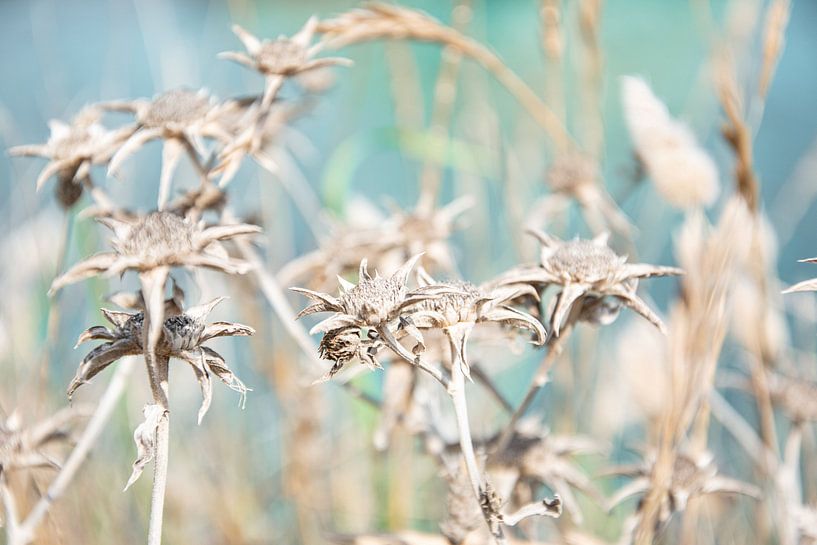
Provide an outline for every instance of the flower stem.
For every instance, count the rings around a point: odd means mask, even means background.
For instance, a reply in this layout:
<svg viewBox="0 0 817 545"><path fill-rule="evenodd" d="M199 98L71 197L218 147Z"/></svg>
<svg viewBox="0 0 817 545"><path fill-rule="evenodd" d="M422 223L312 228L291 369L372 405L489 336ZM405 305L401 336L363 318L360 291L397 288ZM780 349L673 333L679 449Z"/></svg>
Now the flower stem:
<svg viewBox="0 0 817 545"><path fill-rule="evenodd" d="M163 514L167 478L169 454L169 412L165 411L159 421L156 432L156 448L154 462L154 472L148 535L148 545L160 545L162 536Z"/></svg>
<svg viewBox="0 0 817 545"><path fill-rule="evenodd" d="M470 429L465 391L465 382L461 359L458 351L453 340L450 339L452 359L451 380L448 386L447 391L452 400L456 416L460 448L466 467L467 472L477 501L481 508L487 525L497 544L502 545L506 542L501 526L491 521L491 515L485 508L483 500L487 491L482 481L474 450Z"/></svg>

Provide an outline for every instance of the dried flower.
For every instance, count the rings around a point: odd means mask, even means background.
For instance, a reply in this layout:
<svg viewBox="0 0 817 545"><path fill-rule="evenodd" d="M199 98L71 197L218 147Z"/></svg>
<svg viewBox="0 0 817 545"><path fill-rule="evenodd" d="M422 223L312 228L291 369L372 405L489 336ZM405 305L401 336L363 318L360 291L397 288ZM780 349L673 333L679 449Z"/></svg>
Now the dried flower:
<svg viewBox="0 0 817 545"><path fill-rule="evenodd" d="M539 266L511 270L498 280L498 284L528 283L546 285L556 284L562 287L551 313L550 324L553 334L558 335L563 324L575 308L575 319L602 324L610 323L617 315L619 304L623 304L643 316L663 332L666 328L661 320L636 293L637 279L657 276L680 275L684 271L674 267L626 263L626 256L619 256L607 246L607 235L601 235L591 240L578 239L563 241L539 231L531 231L539 240L542 246Z"/></svg>
<svg viewBox="0 0 817 545"><path fill-rule="evenodd" d="M711 158L698 144L689 128L671 117L666 107L653 93L646 82L640 78L628 76L622 78L622 97L625 119L638 155L661 195L671 204L680 208L692 208L711 205L719 194L719 183L717 167Z"/></svg>
<svg viewBox="0 0 817 545"><path fill-rule="evenodd" d="M534 333L536 344L543 344L547 335L541 323L535 317L507 305L510 301L525 296L536 296L538 292L532 287L524 284L496 287L489 285L479 287L469 283L460 281L439 283L422 271L418 276L421 286L410 293L414 295L427 295L428 297L408 307L405 327L442 329L449 337L457 353L452 355L455 361L459 361L466 376L470 376L470 367L466 352L467 342L472 329L477 323L490 322L528 330ZM422 343L422 337L417 333L418 340Z"/></svg>
<svg viewBox="0 0 817 545"><path fill-rule="evenodd" d="M226 140L230 137L221 127L219 120L226 107L218 104L203 89L196 92L186 89L174 89L157 95L151 100L141 99L125 102L109 103L103 106L109 109L133 113L137 122L130 127L130 136L111 159L108 171L112 175L116 175L122 162L148 142L155 139L163 139L162 167L160 178L158 205L159 209L163 208L169 195L171 180L182 154L188 152L192 159L197 152L197 142L202 138L209 138Z"/></svg>
<svg viewBox="0 0 817 545"><path fill-rule="evenodd" d="M350 218L350 223L335 223L332 235L322 242L319 249L295 259L284 267L279 274L282 282L291 283L303 281L312 288L320 290L328 289L338 275L343 276L353 272L364 257L374 267L388 271L404 261L407 256L423 252L422 265L429 270L442 270L452 274L457 270L449 240L462 214L473 206L473 198L461 197L441 207L427 210L417 208L410 211L394 208L390 216L384 217L377 211L373 213L368 201L358 202L356 208L347 210L346 216ZM361 224L362 216L367 219Z"/></svg>
<svg viewBox="0 0 817 545"><path fill-rule="evenodd" d="M600 453L602 449L598 442L583 436L551 435L548 430L533 430L516 431L505 448L489 460L489 464L505 470L510 470L514 477L514 487L519 488L526 485L532 487L542 483L558 494L571 517L576 524L581 524L583 518L579 504L571 489L577 489L600 501L602 496L593 485L589 477L582 472L572 458L577 455Z"/></svg>
<svg viewBox="0 0 817 545"><path fill-rule="evenodd" d="M757 498L761 492L753 485L720 475L711 453L704 453L698 456L693 456L688 453L682 452L676 456L672 472L672 479L665 496L662 500L659 516L659 522L663 523L669 520L673 513L684 511L690 498L713 494L739 494ZM609 500L608 510L612 509L629 497L647 492L650 485L650 478L655 463L654 455L649 455L643 463L616 468L608 474L634 477L632 481L618 490Z"/></svg>
<svg viewBox="0 0 817 545"><path fill-rule="evenodd" d="M315 59L314 57L323 49L323 43L311 45L318 21L313 15L298 32L291 37L281 36L274 40L261 40L238 25L233 25L233 30L246 48L247 53L235 52L224 52L219 54L219 58L228 59L249 67L268 77L277 76L294 76L304 72L327 66L338 65L348 66L352 63L349 59L335 57Z"/></svg>
<svg viewBox="0 0 817 545"><path fill-rule="evenodd" d="M230 322L216 322L208 324L206 318L215 306L225 299L220 297L205 304L189 308L181 313L168 315L164 320L155 353L158 358L179 358L190 364L201 387L203 401L198 416L199 424L209 408L212 396L211 372L229 387L244 396L248 389L232 372L221 355L202 344L213 338L227 336L246 336L254 334L252 327ZM82 332L76 346L89 340L106 340L85 356L67 390L69 397L82 385L88 382L97 374L122 357L144 354L143 339L144 312L132 313L101 309L104 316L115 327L94 326Z"/></svg>
<svg viewBox="0 0 817 545"><path fill-rule="evenodd" d="M43 448L52 443L64 441L69 438L70 425L75 421L80 414L75 408L63 408L48 418L25 428L21 427L18 415L14 414L4 421L0 422L0 475L14 471L42 467L59 468L58 462L44 452Z"/></svg>
<svg viewBox="0 0 817 545"><path fill-rule="evenodd" d="M260 232L260 227L246 224L220 225L205 228L203 223L195 224L170 212L153 212L127 221L110 218L102 218L98 221L113 230L115 237L110 241L115 251L99 253L77 264L53 282L51 288L52 293L69 284L100 274L111 276L121 274L126 270L133 269L142 272L154 269L180 266L189 267L204 267L219 270L228 274L244 274L251 268L246 262L229 257L219 241Z"/></svg>
<svg viewBox="0 0 817 545"><path fill-rule="evenodd" d="M58 180L57 193L61 204L66 208L72 206L81 196L83 185L88 179L91 166L107 163L116 150L118 145L126 135L121 131L108 131L98 122L101 116L100 109L93 107L86 107L75 116L70 125L56 119L49 121L50 136L46 144L17 146L9 149L10 156L35 156L47 158L49 161L38 176L36 184L38 190L51 177L56 175Z"/></svg>
<svg viewBox="0 0 817 545"><path fill-rule="evenodd" d="M421 255L416 255L405 263L389 277L371 276L368 271L366 260L361 261L359 271L359 283L354 285L338 277L341 293L339 297L303 288L289 288L308 297L314 302L299 313L295 319L321 312L331 312L335 313L312 328L309 334L326 333L320 345L320 356L336 363L322 380L328 379L339 371L345 363L357 356L372 367L380 367L374 355L381 346L380 332L396 319L407 306L424 299L430 295L409 295L407 287L408 275Z"/></svg>

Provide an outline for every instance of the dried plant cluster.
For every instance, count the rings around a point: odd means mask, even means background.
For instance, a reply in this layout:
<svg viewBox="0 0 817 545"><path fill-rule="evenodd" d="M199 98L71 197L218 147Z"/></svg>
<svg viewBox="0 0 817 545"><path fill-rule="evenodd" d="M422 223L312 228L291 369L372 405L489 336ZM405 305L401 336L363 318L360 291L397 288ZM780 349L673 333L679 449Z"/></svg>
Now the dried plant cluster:
<svg viewBox="0 0 817 545"><path fill-rule="evenodd" d="M730 51L713 50L725 143L735 153L734 185L704 145L703 138L673 114L643 77L621 75L622 111L640 174L684 221L673 240L676 266L647 263L638 258L639 233L610 192L602 170L603 123L601 112L603 50L601 0L581 0L574 20L561 1L542 0L540 13L547 91L541 97L488 47L467 35L470 3L457 4L450 27L423 13L396 5L368 4L332 18L308 20L293 36L259 37L239 25L232 27L244 51L227 51L219 55L263 77L256 94L220 99L203 89L169 88L152 97L83 106L70 122L52 121L46 144L12 146L11 156L41 157L48 161L35 180L38 190L53 176L57 200L66 213L94 219L112 232L109 249L85 257L59 273L49 287L53 301L70 285L96 277L118 282L133 275L140 289L108 297L120 310L100 309L108 325L91 325L80 334L76 346L95 341L65 388L69 399L85 394L87 382L103 382L101 374L114 363L117 369L89 414L69 405L29 427L15 413L0 422L0 493L8 545L29 545L48 532L43 523L104 432L135 360L144 360L150 396L133 434L137 452L126 490L153 464L147 545L161 544L170 467L182 474L192 469L169 463L171 359L186 362L195 376L202 395L197 420L200 425L212 402L214 376L240 395L242 408L249 391L211 339L250 336L257 332L241 322L210 321L229 284L260 334L251 340L257 356L236 365L253 367L270 380L290 427L283 453L285 499L292 502L298 523L291 541L313 542L449 544L751 542L785 544L817 543L816 491L807 481L814 469L813 422L817 419L817 388L794 363L776 273L776 235L765 214L754 169L750 112L761 112L783 46L789 1L770 0L762 33L763 54L755 79L737 77L742 66ZM477 195L462 194L442 204L443 168L429 159L417 180L418 203L407 210L394 206L388 216L367 216L351 205L345 217L332 216L306 181L293 176L283 142L298 120L332 84L327 70L353 65L329 52L357 43L422 41L442 46L442 62L433 100L431 142L450 141L462 63L470 59L495 78L540 130L540 148L548 150L535 195L543 197L526 209L530 237L516 246L517 259L480 282L459 273L465 261L455 235L480 209ZM386 534L349 533L330 514L321 479L347 471L325 451L323 417L316 408L337 383L351 399L362 399L378 414L375 430L364 428L376 449L396 458L417 456L431 462L437 489L445 491L433 515L438 532L418 532L398 523ZM272 273L279 238L239 216L229 187L248 157L277 178L318 239L315 249L295 256ZM104 169L108 178L136 184L127 167L150 141L161 141L161 166L154 184L156 210L137 211L115 200L95 169ZM639 439L616 451L590 413L622 414L628 406L641 406ZM232 542L245 542L238 507L258 492L224 484L226 471L216 472L220 516ZM422 486L408 469L386 478L406 506ZM568 73L581 80L580 112L567 112L564 78ZM32 501L21 476L48 470L46 490ZM629 331L617 327L618 358L601 341L619 317L637 322ZM661 286L668 301L665 312L646 293L639 281ZM272 324L248 302L260 293L276 315ZM566 45L579 47L581 67L563 66ZM817 291L817 278L795 284L782 293ZM593 354L602 366L597 387L589 375L587 358ZM380 393L371 393L364 371L383 374ZM197 305L180 286L218 296ZM728 433L728 446L712 444L713 430ZM184 187L183 161L196 177L193 187ZM741 353L738 365L724 365L727 350ZM114 111L129 119L118 127L110 120ZM345 490L344 502L358 502L356 490ZM236 454L222 446L213 453L217 458ZM511 235L516 240L525 228L514 223ZM286 333L260 346L281 326ZM252 242L271 250L268 261ZM397 77L412 71L395 65Z"/></svg>

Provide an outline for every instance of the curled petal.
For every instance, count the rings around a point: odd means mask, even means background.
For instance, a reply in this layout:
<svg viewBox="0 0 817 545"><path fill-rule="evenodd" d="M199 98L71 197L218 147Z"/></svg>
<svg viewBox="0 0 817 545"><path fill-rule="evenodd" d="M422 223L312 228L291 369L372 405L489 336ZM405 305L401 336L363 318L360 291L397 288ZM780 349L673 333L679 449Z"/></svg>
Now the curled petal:
<svg viewBox="0 0 817 545"><path fill-rule="evenodd" d="M413 256L408 260L399 268L393 273L392 278L401 281L404 285L408 282L408 278L411 271L418 260L422 257L423 253L420 253Z"/></svg>
<svg viewBox="0 0 817 545"><path fill-rule="evenodd" d="M551 328L554 335L558 337L562 324L567 316L575 301L587 292L588 286L581 284L566 284L558 296L555 308L551 317Z"/></svg>
<svg viewBox="0 0 817 545"><path fill-rule="evenodd" d="M676 267L649 265L649 264L637 263L639 264L624 264L621 279L624 280L634 278L645 278L661 276L684 275L684 270Z"/></svg>
<svg viewBox="0 0 817 545"><path fill-rule="evenodd" d="M169 196L172 178L185 147L177 138L169 138L164 141L162 152L162 159L158 197L157 210L163 210Z"/></svg>
<svg viewBox="0 0 817 545"><path fill-rule="evenodd" d="M194 351L182 352L181 357L190 364L199 383L202 395L202 402L198 413L197 422L200 425L211 404L212 398L212 382L207 370L205 357L203 351L199 349Z"/></svg>
<svg viewBox="0 0 817 545"><path fill-rule="evenodd" d="M115 339L115 335L108 328L101 326L94 326L81 333L74 347L75 348L81 344L89 340L102 340L111 341Z"/></svg>
<svg viewBox="0 0 817 545"><path fill-rule="evenodd" d="M135 132L130 137L112 157L108 167L108 174L114 177L118 176L121 165L127 158L141 148L144 144L153 139L158 138L162 135L162 130L158 128L145 129L141 128Z"/></svg>
<svg viewBox="0 0 817 545"><path fill-rule="evenodd" d="M224 240L233 238L237 236L257 234L262 231L260 226L248 224L231 224L229 225L219 225L207 228L198 235L197 240L198 246L202 248L217 240Z"/></svg>
<svg viewBox="0 0 817 545"><path fill-rule="evenodd" d="M210 314L215 307L223 301L227 299L227 297L221 296L222 297L217 297L204 304L191 307L183 313L197 321L204 321L206 317Z"/></svg>
<svg viewBox="0 0 817 545"><path fill-rule="evenodd" d="M318 323L310 330L309 334L313 335L317 333L325 333L332 330L347 327L360 325L358 320L354 317L346 314L337 313L332 316Z"/></svg>
<svg viewBox="0 0 817 545"><path fill-rule="evenodd" d="M85 356L78 369L74 378L67 389L67 394L70 398L76 390L82 385L90 381L93 377L115 361L123 357L130 355L135 355L141 352L140 347L131 339L122 339L109 343L105 343L95 348Z"/></svg>
<svg viewBox="0 0 817 545"><path fill-rule="evenodd" d="M220 271L229 274L245 274L253 269L253 265L243 260L231 258L221 258L214 256L198 254L193 254L184 257L184 265L192 267L200 266Z"/></svg>
<svg viewBox="0 0 817 545"><path fill-rule="evenodd" d="M290 290L294 292L302 294L317 302L323 303L335 310L340 310L341 308L340 302L334 297L328 294L323 293L311 290L305 288L291 287Z"/></svg>
<svg viewBox="0 0 817 545"><path fill-rule="evenodd" d="M160 422L162 418L167 418L167 411L157 404L149 404L144 407L143 412L145 419L136 429L133 436L137 447L137 458L134 462L131 476L128 480L124 490L127 490L141 475L144 468L155 456L156 440L156 433Z"/></svg>
<svg viewBox="0 0 817 545"><path fill-rule="evenodd" d="M212 338L226 336L252 336L256 331L251 327L239 323L223 322L215 322L206 326L199 342L202 343Z"/></svg>
<svg viewBox="0 0 817 545"><path fill-rule="evenodd" d="M328 305L324 303L314 303L299 312L295 319L299 319L305 316L321 312L325 312L336 311L337 309Z"/></svg>
<svg viewBox="0 0 817 545"><path fill-rule="evenodd" d="M232 30L240 40L250 54L255 55L261 48L261 42L251 33L239 25L234 23Z"/></svg>
<svg viewBox="0 0 817 545"><path fill-rule="evenodd" d="M41 157L49 157L50 155L48 146L42 145L21 145L12 147L7 150L10 156L23 156L30 157L34 156Z"/></svg>
<svg viewBox="0 0 817 545"><path fill-rule="evenodd" d="M799 282L798 283L786 289L782 293L786 294L790 293L806 291L817 291L817 278Z"/></svg>
<svg viewBox="0 0 817 545"><path fill-rule="evenodd" d="M233 390L240 394L240 404L243 410L246 398L246 393L251 390L245 386L243 382L230 370L222 356L213 350L207 347L201 347L205 359L205 363L210 372L214 373L223 383Z"/></svg>
<svg viewBox="0 0 817 545"><path fill-rule="evenodd" d="M36 183L36 189L40 190L41 188L50 177L66 169L74 167L76 164L76 160L72 158L62 160L50 161L40 173L38 176Z"/></svg>
<svg viewBox="0 0 817 545"><path fill-rule="evenodd" d="M621 286L617 286L616 288L610 291L610 294L620 299L628 307L641 315L656 327L664 334L666 334L666 328L663 322L657 314L639 297L634 293Z"/></svg>
<svg viewBox="0 0 817 545"><path fill-rule="evenodd" d="M225 51L217 54L217 58L224 60L229 60L243 65L252 68L254 68L256 65L255 61L250 57L243 53L231 51Z"/></svg>
<svg viewBox="0 0 817 545"><path fill-rule="evenodd" d="M609 512L625 500L631 497L644 492L649 489L649 479L645 477L638 477L626 485L621 488L609 498L605 509Z"/></svg>
<svg viewBox="0 0 817 545"><path fill-rule="evenodd" d="M547 335L545 329L537 319L528 314L507 306L503 306L492 310L483 315L481 321L489 321L506 324L511 326L530 330L536 335L535 344L540 345L544 343Z"/></svg>
<svg viewBox="0 0 817 545"><path fill-rule="evenodd" d="M368 271L368 262L367 258L363 258L360 263L359 268L359 282L363 282L365 280L373 280Z"/></svg>
<svg viewBox="0 0 817 545"><path fill-rule="evenodd" d="M117 311L113 311L108 309L100 308L101 311L106 319L111 323L117 327L123 327L127 321L131 318L137 314L130 313Z"/></svg>
<svg viewBox="0 0 817 545"><path fill-rule="evenodd" d="M54 280L49 290L49 294L52 295L61 288L65 286L105 272L118 260L117 254L110 252L105 252L96 254L78 263L61 276Z"/></svg>

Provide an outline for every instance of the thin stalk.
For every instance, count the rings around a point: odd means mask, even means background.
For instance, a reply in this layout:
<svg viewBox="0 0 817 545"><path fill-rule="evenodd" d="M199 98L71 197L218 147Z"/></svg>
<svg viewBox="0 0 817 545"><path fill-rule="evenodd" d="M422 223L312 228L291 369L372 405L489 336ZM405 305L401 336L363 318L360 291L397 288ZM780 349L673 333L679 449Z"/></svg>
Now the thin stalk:
<svg viewBox="0 0 817 545"><path fill-rule="evenodd" d="M129 377L134 367L135 359L127 356L121 360L98 404L76 445L46 492L33 507L20 527L20 535L28 536L28 540L15 542L9 541L9 545L27 545L33 537L36 530L48 512L52 504L63 494L86 459L90 451L97 441L123 393Z"/></svg>
<svg viewBox="0 0 817 545"><path fill-rule="evenodd" d="M478 503L481 507L487 525L495 539L497 544L505 544L505 538L501 526L491 521L491 515L485 508L483 500L487 492L486 488L483 483L475 455L468 416L467 402L465 394L465 380L460 353L453 339L449 337L452 359L451 380L447 390L453 404L456 416L460 448L464 460L471 485Z"/></svg>
<svg viewBox="0 0 817 545"><path fill-rule="evenodd" d="M8 545L25 545L30 542L21 531L19 523L15 499L8 487L4 478L0 477L0 497L4 506L6 533L6 540Z"/></svg>
<svg viewBox="0 0 817 545"><path fill-rule="evenodd" d="M389 329L387 325L383 325L377 329L382 340L399 356L406 361L426 372L446 388L450 388L450 380L443 374L441 370L430 365L423 361L419 356L415 356L408 352L397 340Z"/></svg>
<svg viewBox="0 0 817 545"><path fill-rule="evenodd" d="M166 488L169 456L169 412L166 411L160 419L156 432L156 448L154 462L154 472L148 535L148 545L160 545L162 537L163 513Z"/></svg>

